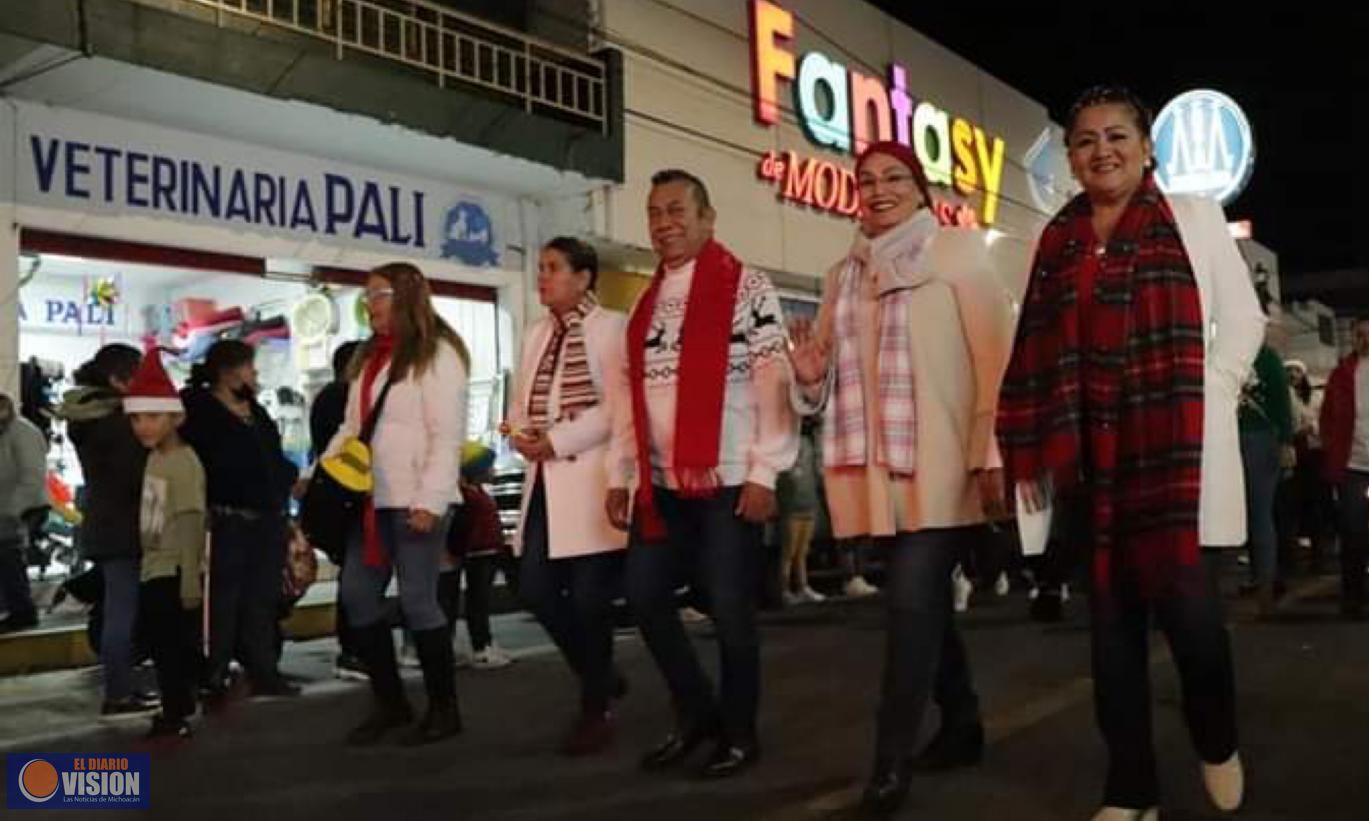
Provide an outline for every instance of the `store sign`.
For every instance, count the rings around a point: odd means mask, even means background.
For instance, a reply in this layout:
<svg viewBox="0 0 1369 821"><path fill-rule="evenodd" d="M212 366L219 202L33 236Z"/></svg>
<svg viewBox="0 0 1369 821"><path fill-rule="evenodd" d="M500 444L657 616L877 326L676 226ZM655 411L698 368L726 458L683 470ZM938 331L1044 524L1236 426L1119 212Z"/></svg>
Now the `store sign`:
<svg viewBox="0 0 1369 821"><path fill-rule="evenodd" d="M1253 133L1246 115L1230 97L1212 90L1195 90L1182 94L1164 106L1155 122L1152 133L1157 162L1156 177L1162 191L1173 194L1195 194L1213 197L1225 205L1234 200L1245 187L1253 170L1255 155Z"/></svg>
<svg viewBox="0 0 1369 821"><path fill-rule="evenodd" d="M909 93L907 67L892 63L887 81L852 69L816 50L797 58L787 44L794 38L794 14L769 0L750 0L750 12L754 114L757 121L770 127L780 123L780 80L790 81L800 124L813 144L844 154L859 154L869 143L892 138L914 149L931 184L952 189L965 197L982 191L981 223L993 224L1002 189L1006 145L1003 139L962 118L956 117L927 100L918 100Z"/></svg>
<svg viewBox="0 0 1369 821"><path fill-rule="evenodd" d="M855 218L859 211L859 196L855 173L828 160L801 156L794 152L780 152L771 151L763 155L757 166L757 177L774 185L782 199L849 218ZM974 226L978 224L974 209L942 200L935 200L932 207L940 223L946 225Z"/></svg>
<svg viewBox="0 0 1369 821"><path fill-rule="evenodd" d="M517 239L503 230L499 204L488 198L438 184L217 139L78 112L21 106L18 133L18 202L64 209L153 216L391 252L402 258L440 258L478 267L499 265L505 242Z"/></svg>
<svg viewBox="0 0 1369 821"><path fill-rule="evenodd" d="M127 306L122 302L111 304L101 304L86 293L77 280L73 285L31 284L20 289L18 303L20 329L29 330L41 329L81 333L88 331L121 330L127 326Z"/></svg>

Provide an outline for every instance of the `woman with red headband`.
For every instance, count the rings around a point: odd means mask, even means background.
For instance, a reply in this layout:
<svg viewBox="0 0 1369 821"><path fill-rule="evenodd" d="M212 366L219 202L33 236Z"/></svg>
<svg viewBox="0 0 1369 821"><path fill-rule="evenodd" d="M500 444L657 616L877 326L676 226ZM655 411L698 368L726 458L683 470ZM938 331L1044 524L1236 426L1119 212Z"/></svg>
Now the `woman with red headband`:
<svg viewBox="0 0 1369 821"><path fill-rule="evenodd" d="M861 803L876 814L894 813L906 796L914 770L943 770L978 763L983 753L983 731L967 658L952 616L951 573L971 540L982 534L987 508L1001 508L1002 478L993 432L997 386L1011 334L1011 315L1005 292L996 286L984 233L938 226L924 173L913 151L897 141L870 144L857 160L856 175L861 198L860 229L850 250L826 275L823 304L815 323L794 323L792 359L799 384L794 401L803 413L824 413L824 479L835 538L873 537L886 553L887 642L873 776ZM929 748L914 756L921 720L930 695L940 706L941 726Z"/></svg>

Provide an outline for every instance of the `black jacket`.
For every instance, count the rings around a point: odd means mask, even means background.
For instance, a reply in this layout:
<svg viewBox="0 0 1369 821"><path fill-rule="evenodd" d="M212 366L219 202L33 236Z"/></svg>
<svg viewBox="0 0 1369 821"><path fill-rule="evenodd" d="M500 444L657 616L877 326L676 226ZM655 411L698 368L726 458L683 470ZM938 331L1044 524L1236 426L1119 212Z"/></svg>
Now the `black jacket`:
<svg viewBox="0 0 1369 821"><path fill-rule="evenodd" d="M135 558L140 555L140 515L143 478L148 453L134 436L131 426L122 409L122 397L116 391L98 388L78 388L67 393L57 414L67 421L67 434L76 449L84 477L84 492L80 507L83 517L80 533L81 554L92 560Z"/></svg>
<svg viewBox="0 0 1369 821"><path fill-rule="evenodd" d="M349 389L349 382L332 382L325 386L316 397L310 412L311 451L315 460L320 457L344 422Z"/></svg>
<svg viewBox="0 0 1369 821"><path fill-rule="evenodd" d="M208 504L274 515L286 513L292 487L298 476L298 469L284 454L279 429L260 404L252 402L253 419L250 424L241 420L207 390L188 387L182 394L187 416L181 431L183 439L194 448L204 468L207 482Z"/></svg>

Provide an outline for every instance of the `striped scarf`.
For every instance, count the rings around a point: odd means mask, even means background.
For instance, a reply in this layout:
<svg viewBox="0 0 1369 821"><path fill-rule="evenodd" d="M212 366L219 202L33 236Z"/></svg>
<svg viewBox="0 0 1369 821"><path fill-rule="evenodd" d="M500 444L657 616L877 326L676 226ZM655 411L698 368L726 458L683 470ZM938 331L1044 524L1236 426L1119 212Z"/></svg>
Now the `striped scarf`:
<svg viewBox="0 0 1369 821"><path fill-rule="evenodd" d="M911 330L908 320L913 288L902 287L879 294L879 349L877 367L879 425L874 462L898 476L911 476L916 472L916 427L915 384L911 358ZM870 276L857 254L850 255L840 276L835 312L835 383L824 426L824 450L828 467L859 467L869 462L864 389L861 372L858 309ZM935 218L927 211L922 211L869 245L861 237L857 247L864 245L871 266L915 265L920 254L937 229Z"/></svg>
<svg viewBox="0 0 1369 821"><path fill-rule="evenodd" d="M1009 478L1016 483L1052 475L1059 490L1081 483L1092 495L1095 588L1105 595L1118 579L1125 579L1147 597L1169 593L1179 570L1199 561L1198 524L1202 450L1205 334L1198 287L1169 204L1148 175L1117 225L1105 249L1100 248L1092 230L1092 206L1083 194L1064 207L1042 233L1000 398L996 425ZM1085 267L1096 269L1093 307L1082 320L1089 342L1081 345L1078 282Z"/></svg>
<svg viewBox="0 0 1369 821"><path fill-rule="evenodd" d="M587 292L581 302L562 317L552 316L553 330L535 375L528 402L528 417L533 428L544 430L554 421L549 418L551 393L558 365L561 364L560 396L560 418L572 418L597 404L599 400L589 365L584 335L584 318L599 306L593 292Z"/></svg>

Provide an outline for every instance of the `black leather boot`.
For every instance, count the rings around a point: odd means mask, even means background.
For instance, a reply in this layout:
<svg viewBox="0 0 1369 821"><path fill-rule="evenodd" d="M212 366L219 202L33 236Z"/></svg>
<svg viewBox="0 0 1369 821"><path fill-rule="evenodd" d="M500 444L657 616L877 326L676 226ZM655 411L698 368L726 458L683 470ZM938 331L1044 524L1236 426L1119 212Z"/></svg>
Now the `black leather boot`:
<svg viewBox="0 0 1369 821"><path fill-rule="evenodd" d="M463 728L455 691L455 677L453 652L446 626L429 630L414 632L414 645L420 661L429 702L426 715L404 738L403 743L409 746L431 744L461 733Z"/></svg>

